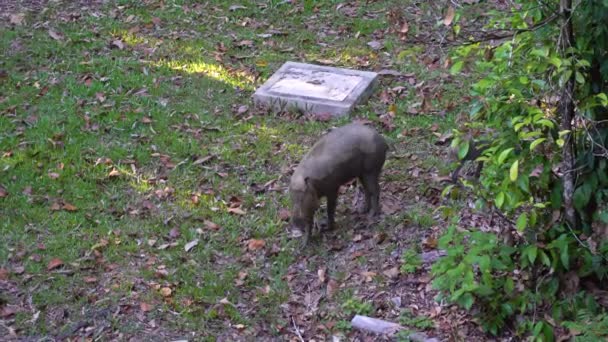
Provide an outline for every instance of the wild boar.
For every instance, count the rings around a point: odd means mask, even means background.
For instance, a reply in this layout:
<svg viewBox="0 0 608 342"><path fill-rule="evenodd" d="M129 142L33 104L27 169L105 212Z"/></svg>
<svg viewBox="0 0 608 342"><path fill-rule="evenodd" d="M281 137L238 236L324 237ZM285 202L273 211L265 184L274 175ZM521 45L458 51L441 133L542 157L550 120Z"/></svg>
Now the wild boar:
<svg viewBox="0 0 608 342"><path fill-rule="evenodd" d="M360 123L353 123L335 129L321 138L304 157L292 175L289 189L292 203L292 224L304 233L302 245L307 245L313 225L314 212L319 208L321 197L327 197L327 223L328 229L333 229L335 222L335 210L339 187L354 178L358 179L364 191L365 197L365 206L362 211L372 216L379 214L380 210L379 203L379 177L386 158L388 146L384 138L372 128Z"/></svg>

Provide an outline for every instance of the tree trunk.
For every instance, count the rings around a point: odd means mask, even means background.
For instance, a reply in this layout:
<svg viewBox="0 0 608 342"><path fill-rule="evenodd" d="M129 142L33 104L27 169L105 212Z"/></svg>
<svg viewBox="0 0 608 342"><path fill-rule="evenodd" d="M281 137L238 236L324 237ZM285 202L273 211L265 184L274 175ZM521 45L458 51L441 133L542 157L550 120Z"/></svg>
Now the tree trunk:
<svg viewBox="0 0 608 342"><path fill-rule="evenodd" d="M563 86L559 108L561 115L561 129L571 131L564 136L563 159L562 165L563 179L563 201L565 212L565 218L568 224L572 227L576 227L576 214L573 203L573 196L575 188L575 154L574 137L572 131L573 121L575 114L574 98L575 74L573 73L570 78ZM574 45L574 36L571 18L572 0L560 0L561 30L559 45L560 50L563 56L566 57L568 48Z"/></svg>

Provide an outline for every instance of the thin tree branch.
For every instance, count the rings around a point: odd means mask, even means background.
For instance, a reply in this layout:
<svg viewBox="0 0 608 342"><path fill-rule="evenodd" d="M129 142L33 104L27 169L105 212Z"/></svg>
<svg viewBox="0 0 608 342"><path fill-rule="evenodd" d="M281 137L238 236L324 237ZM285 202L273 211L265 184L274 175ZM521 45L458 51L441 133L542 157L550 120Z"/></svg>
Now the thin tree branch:
<svg viewBox="0 0 608 342"><path fill-rule="evenodd" d="M559 111L561 115L561 129L569 132L564 137L564 144L562 165L563 197L564 213L567 224L576 228L576 213L573 202L573 196L575 189L575 173L570 171L575 170L575 161L574 142L572 129L575 112L574 94L575 88L575 83L574 72L564 85L559 106ZM560 18L562 23L559 44L562 54L566 54L567 49L574 45L574 36L571 18L572 4L572 0L560 0Z"/></svg>

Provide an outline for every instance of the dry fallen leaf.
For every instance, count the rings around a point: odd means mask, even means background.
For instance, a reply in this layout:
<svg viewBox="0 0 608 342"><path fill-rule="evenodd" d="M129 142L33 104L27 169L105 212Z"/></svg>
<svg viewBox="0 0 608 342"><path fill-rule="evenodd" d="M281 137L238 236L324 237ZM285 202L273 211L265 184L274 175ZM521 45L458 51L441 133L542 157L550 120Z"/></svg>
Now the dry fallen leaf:
<svg viewBox="0 0 608 342"><path fill-rule="evenodd" d="M193 162L193 165L198 165L203 164L215 157L214 155L209 155L202 158L200 158Z"/></svg>
<svg viewBox="0 0 608 342"><path fill-rule="evenodd" d="M197 239L194 240L189 242L185 245L185 251L188 252L194 247L199 244L199 240Z"/></svg>
<svg viewBox="0 0 608 342"><path fill-rule="evenodd" d="M91 247L91 250L95 251L96 250L101 250L108 246L109 242L107 239L102 239L104 238L100 239L98 243L97 243Z"/></svg>
<svg viewBox="0 0 608 342"><path fill-rule="evenodd" d="M240 9L244 9L248 8L242 5L231 5L229 8L230 11L235 11Z"/></svg>
<svg viewBox="0 0 608 342"><path fill-rule="evenodd" d="M318 278L320 282L321 283L325 283L326 279L326 268L319 268L317 272Z"/></svg>
<svg viewBox="0 0 608 342"><path fill-rule="evenodd" d="M103 92L97 92L95 95L97 100L101 103L103 103L104 102L106 98Z"/></svg>
<svg viewBox="0 0 608 342"><path fill-rule="evenodd" d="M331 299L337 292L339 288L339 284L333 279L330 279L327 284L326 292L328 300L329 299Z"/></svg>
<svg viewBox="0 0 608 342"><path fill-rule="evenodd" d="M206 228L210 230L216 231L220 229L220 226L212 221L206 220L204 222Z"/></svg>
<svg viewBox="0 0 608 342"><path fill-rule="evenodd" d="M13 315L18 312L17 307L13 305L8 305L1 308L0 309L0 318L7 318Z"/></svg>
<svg viewBox="0 0 608 342"><path fill-rule="evenodd" d="M283 221L287 221L290 219L291 215L290 211L288 209L282 208L279 211L278 215L280 220Z"/></svg>
<svg viewBox="0 0 608 342"><path fill-rule="evenodd" d="M23 13L20 13L16 14L11 14L9 17L9 21L12 25L19 26L23 25L25 21L25 14Z"/></svg>
<svg viewBox="0 0 608 342"><path fill-rule="evenodd" d="M407 22L408 21L404 21L399 30L400 39L404 40L409 30L409 26Z"/></svg>
<svg viewBox="0 0 608 342"><path fill-rule="evenodd" d="M141 301L140 306L141 311L146 312L148 312L152 310L153 308L153 306L147 303Z"/></svg>
<svg viewBox="0 0 608 342"><path fill-rule="evenodd" d="M446 15L443 21L444 25L447 26L451 25L452 22L455 16L455 12L454 7L450 6L447 11Z"/></svg>
<svg viewBox="0 0 608 342"><path fill-rule="evenodd" d="M244 280L248 277L248 273L244 271L240 271L235 282L236 286L240 286L244 285Z"/></svg>
<svg viewBox="0 0 608 342"><path fill-rule="evenodd" d="M265 247L265 241L261 239L250 239L247 244L249 250L251 251L255 251Z"/></svg>
<svg viewBox="0 0 608 342"><path fill-rule="evenodd" d="M228 208L228 212L233 214L240 215L244 215L247 213L241 209L237 207L238 208Z"/></svg>
<svg viewBox="0 0 608 342"><path fill-rule="evenodd" d="M0 280L7 280L8 278L8 270L4 268L0 268Z"/></svg>
<svg viewBox="0 0 608 342"><path fill-rule="evenodd" d="M164 287L160 289L160 292L163 297L170 297L172 295L172 291L171 288L167 287Z"/></svg>
<svg viewBox="0 0 608 342"><path fill-rule="evenodd" d="M531 171L529 176L532 177L539 177L542 173L544 171L544 167L543 164L540 164L537 166ZM0 197L2 197L1 194L1 186L0 189Z"/></svg>
<svg viewBox="0 0 608 342"><path fill-rule="evenodd" d="M169 232L169 236L174 239L179 237L181 234L180 230L177 228L172 228Z"/></svg>
<svg viewBox="0 0 608 342"><path fill-rule="evenodd" d="M364 277L365 281L365 282L369 282L373 280L373 276L374 278L377 274L376 272L366 271L365 271L360 274Z"/></svg>
<svg viewBox="0 0 608 342"><path fill-rule="evenodd" d="M84 277L83 279L85 283L92 284L90 283L95 283L97 282L97 278L96 277L88 276L89 277Z"/></svg>
<svg viewBox="0 0 608 342"><path fill-rule="evenodd" d="M61 208L67 211L77 211L78 209L77 207L69 203L65 202Z"/></svg>
<svg viewBox="0 0 608 342"><path fill-rule="evenodd" d="M241 115L247 112L249 108L247 105L242 105L238 107L237 112L238 115Z"/></svg>
<svg viewBox="0 0 608 342"><path fill-rule="evenodd" d="M49 36L55 40L59 41L63 40L63 36L59 33L51 29L49 29L48 32Z"/></svg>
<svg viewBox="0 0 608 342"><path fill-rule="evenodd" d="M381 49L384 45L382 42L374 40L367 43L367 45L373 49L373 50L377 50Z"/></svg>
<svg viewBox="0 0 608 342"><path fill-rule="evenodd" d="M8 192L1 184L0 186L0 198L3 198L8 196Z"/></svg>
<svg viewBox="0 0 608 342"><path fill-rule="evenodd" d="M124 44L125 43L120 40L114 40L113 42L112 40L111 46L116 47L121 50L123 50L125 46Z"/></svg>
<svg viewBox="0 0 608 342"><path fill-rule="evenodd" d="M49 270L49 271L57 268L63 265L64 265L64 263L61 259L57 258L53 258L48 264L47 266L47 270Z"/></svg>
<svg viewBox="0 0 608 342"><path fill-rule="evenodd" d="M114 168L109 172L108 177L112 178L114 177L118 177L120 174L120 172L116 169Z"/></svg>
<svg viewBox="0 0 608 342"><path fill-rule="evenodd" d="M253 41L251 40L243 40L237 43L236 42L236 46L241 47L252 47L253 45Z"/></svg>
<svg viewBox="0 0 608 342"><path fill-rule="evenodd" d="M383 271L383 274L389 278L393 279L398 277L400 273L399 269L398 267L394 267L387 270Z"/></svg>
<svg viewBox="0 0 608 342"><path fill-rule="evenodd" d="M49 178L54 179L60 178L58 177L61 176L57 173L53 172L49 172L48 174Z"/></svg>
<svg viewBox="0 0 608 342"><path fill-rule="evenodd" d="M438 240L433 237L428 237L422 240L422 244L423 248L428 249L435 249L437 248Z"/></svg>

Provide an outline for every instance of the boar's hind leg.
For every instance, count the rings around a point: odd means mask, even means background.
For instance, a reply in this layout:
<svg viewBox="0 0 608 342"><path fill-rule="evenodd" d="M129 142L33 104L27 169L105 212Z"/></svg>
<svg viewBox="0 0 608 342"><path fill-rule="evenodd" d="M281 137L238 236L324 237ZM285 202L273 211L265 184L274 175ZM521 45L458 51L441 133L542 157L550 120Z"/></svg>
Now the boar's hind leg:
<svg viewBox="0 0 608 342"><path fill-rule="evenodd" d="M380 211L379 206L379 193L380 189L379 184L379 173L369 173L362 176L361 179L365 191L366 197L366 207L369 211L369 215L372 216L379 214Z"/></svg>
<svg viewBox="0 0 608 342"><path fill-rule="evenodd" d="M327 219L328 217L327 228L328 230L332 230L334 228L335 224L335 212L337 201L337 192L327 195Z"/></svg>
<svg viewBox="0 0 608 342"><path fill-rule="evenodd" d="M371 193L365 183L362 176L358 178L360 186L363 191L365 197L365 201L364 206L359 209L359 213L362 214L368 213L370 209L371 197Z"/></svg>

